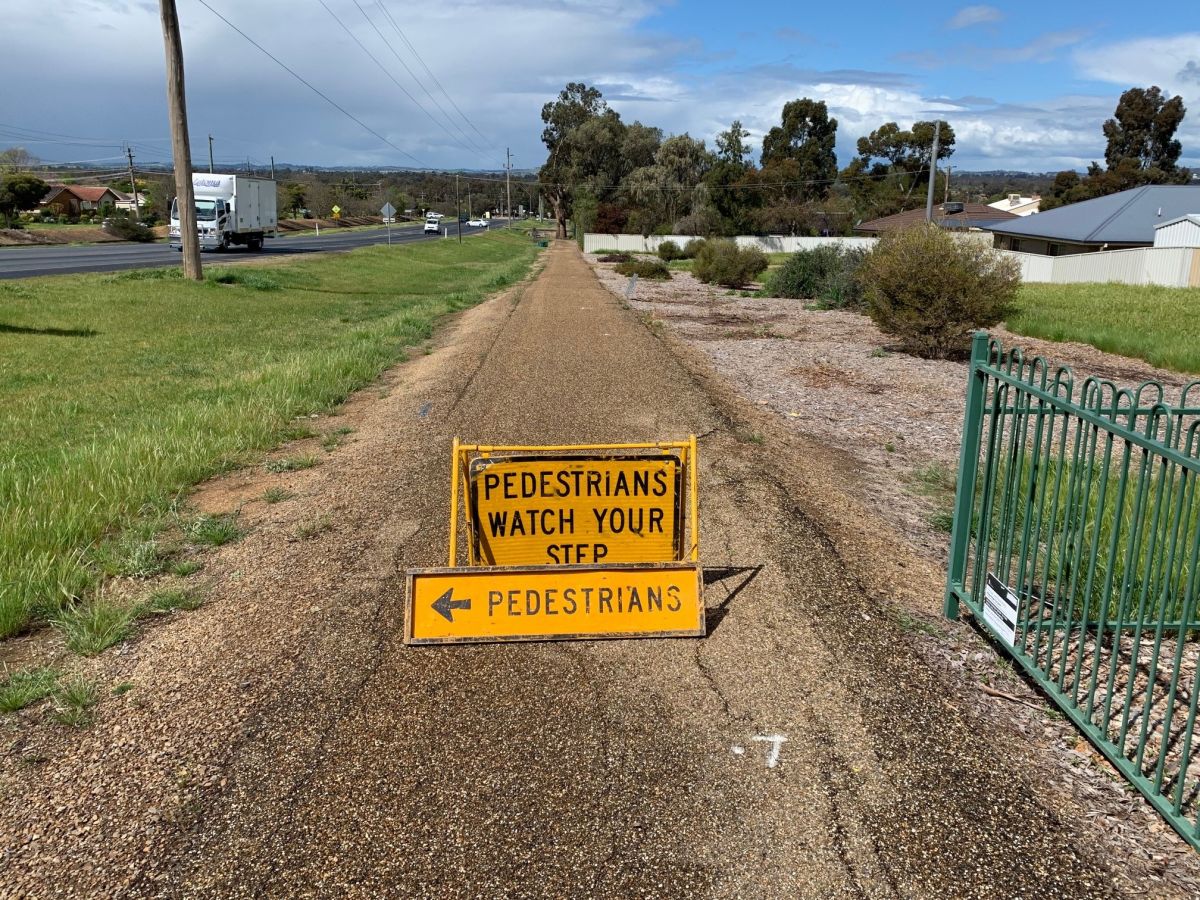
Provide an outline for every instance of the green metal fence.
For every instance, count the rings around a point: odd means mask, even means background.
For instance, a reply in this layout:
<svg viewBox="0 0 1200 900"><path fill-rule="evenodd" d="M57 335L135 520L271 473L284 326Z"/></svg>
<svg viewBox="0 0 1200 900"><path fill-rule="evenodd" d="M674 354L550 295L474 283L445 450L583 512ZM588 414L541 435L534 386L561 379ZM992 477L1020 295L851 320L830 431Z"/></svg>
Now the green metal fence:
<svg viewBox="0 0 1200 900"><path fill-rule="evenodd" d="M1200 757L1197 736L1200 564L1200 381L1190 383L1168 403L1162 384L1150 381L1130 390L1094 376L1077 385L1071 371L1002 347L981 332L973 340L944 614L955 619L963 603L1076 725L1194 848L1200 849Z"/></svg>

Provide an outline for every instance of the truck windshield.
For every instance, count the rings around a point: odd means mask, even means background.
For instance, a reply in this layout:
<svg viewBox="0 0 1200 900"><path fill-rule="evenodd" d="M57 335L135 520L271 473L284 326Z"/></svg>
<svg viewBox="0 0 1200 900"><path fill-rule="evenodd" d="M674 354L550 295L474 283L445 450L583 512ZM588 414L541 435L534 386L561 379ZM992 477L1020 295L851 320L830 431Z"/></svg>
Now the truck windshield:
<svg viewBox="0 0 1200 900"><path fill-rule="evenodd" d="M216 217L216 205L215 201L209 200L197 200L195 203L197 221L213 221Z"/></svg>

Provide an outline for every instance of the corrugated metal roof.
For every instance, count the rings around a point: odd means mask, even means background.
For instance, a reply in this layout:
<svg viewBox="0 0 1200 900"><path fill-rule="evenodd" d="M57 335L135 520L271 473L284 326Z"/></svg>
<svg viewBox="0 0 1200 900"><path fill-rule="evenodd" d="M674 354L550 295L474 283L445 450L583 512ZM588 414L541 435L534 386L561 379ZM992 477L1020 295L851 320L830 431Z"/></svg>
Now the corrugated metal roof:
<svg viewBox="0 0 1200 900"><path fill-rule="evenodd" d="M1057 208L1019 219L987 226L993 232L1023 237L1031 237L1087 244L1152 244L1155 226L1191 213L1200 213L1200 187L1184 185L1149 185Z"/></svg>
<svg viewBox="0 0 1200 900"><path fill-rule="evenodd" d="M1154 226L1156 230L1163 227L1185 221L1189 221L1200 226L1200 214L1189 214L1180 216L1170 220L1162 222Z"/></svg>

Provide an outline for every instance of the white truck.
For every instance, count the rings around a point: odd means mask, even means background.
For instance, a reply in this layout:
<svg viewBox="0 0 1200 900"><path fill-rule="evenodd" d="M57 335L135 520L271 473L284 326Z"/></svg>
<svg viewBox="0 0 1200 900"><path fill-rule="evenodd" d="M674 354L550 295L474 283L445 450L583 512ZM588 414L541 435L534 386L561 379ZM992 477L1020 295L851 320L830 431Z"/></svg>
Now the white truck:
<svg viewBox="0 0 1200 900"><path fill-rule="evenodd" d="M277 237L276 183L272 180L232 174L192 173L199 243L202 249L224 250L233 245L244 245L253 251L261 250L266 236ZM177 199L172 202L169 229L171 247L182 249Z"/></svg>

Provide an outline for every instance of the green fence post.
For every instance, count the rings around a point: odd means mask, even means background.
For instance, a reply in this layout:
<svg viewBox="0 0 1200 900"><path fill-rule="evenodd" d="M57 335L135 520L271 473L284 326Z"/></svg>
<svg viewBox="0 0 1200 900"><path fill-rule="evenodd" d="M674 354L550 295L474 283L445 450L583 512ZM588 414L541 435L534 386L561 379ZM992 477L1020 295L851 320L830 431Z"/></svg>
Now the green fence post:
<svg viewBox="0 0 1200 900"><path fill-rule="evenodd" d="M947 585L944 604L944 615L950 619L957 619L959 614L959 599L956 591L963 589L971 534L971 524L988 375L981 369L988 362L988 337L986 332L977 331L972 338L969 372L951 538Z"/></svg>

